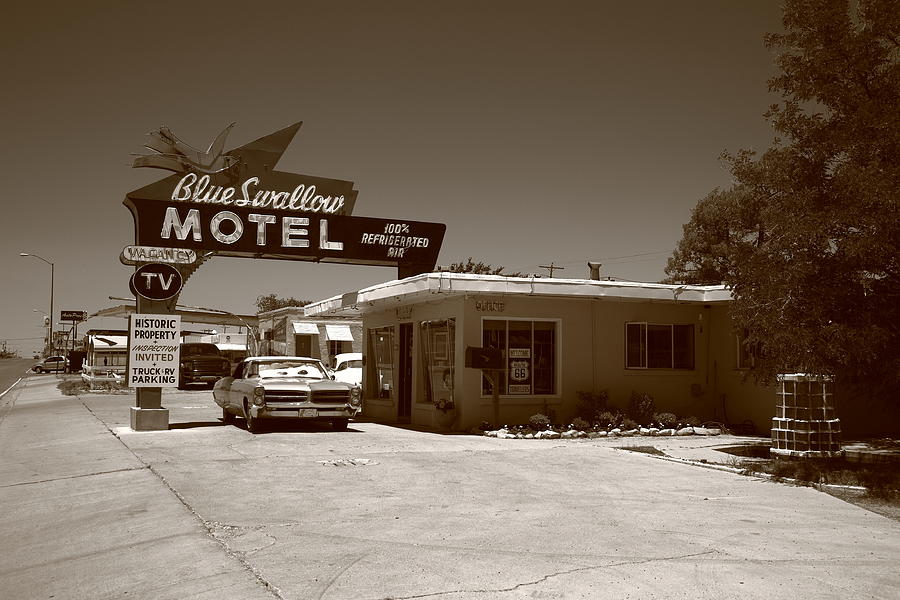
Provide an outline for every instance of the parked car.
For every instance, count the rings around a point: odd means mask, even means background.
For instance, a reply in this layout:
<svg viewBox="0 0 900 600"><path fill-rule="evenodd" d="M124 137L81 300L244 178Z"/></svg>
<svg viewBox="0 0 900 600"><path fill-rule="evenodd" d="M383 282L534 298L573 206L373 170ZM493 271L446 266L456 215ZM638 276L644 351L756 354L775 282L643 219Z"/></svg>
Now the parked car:
<svg viewBox="0 0 900 600"><path fill-rule="evenodd" d="M236 416L243 417L250 432L257 433L263 420L279 418L299 420L329 420L334 430L343 430L347 428L349 419L355 417L360 409L361 391L358 385L332 380L323 364L317 359L306 357L284 356L247 357L237 365L232 375L218 380L213 387L213 398L223 411L223 422L233 423Z"/></svg>
<svg viewBox="0 0 900 600"><path fill-rule="evenodd" d="M180 345L178 389L185 389L189 384L201 383L212 387L221 377L227 377L231 372L231 364L228 358L221 354L217 346L211 343L201 343L189 342Z"/></svg>
<svg viewBox="0 0 900 600"><path fill-rule="evenodd" d="M67 367L67 361L65 357L61 356L50 356L32 367L32 371L36 373L51 372L64 372Z"/></svg>
<svg viewBox="0 0 900 600"><path fill-rule="evenodd" d="M334 378L338 381L342 381L362 386L362 353L342 353L335 356Z"/></svg>

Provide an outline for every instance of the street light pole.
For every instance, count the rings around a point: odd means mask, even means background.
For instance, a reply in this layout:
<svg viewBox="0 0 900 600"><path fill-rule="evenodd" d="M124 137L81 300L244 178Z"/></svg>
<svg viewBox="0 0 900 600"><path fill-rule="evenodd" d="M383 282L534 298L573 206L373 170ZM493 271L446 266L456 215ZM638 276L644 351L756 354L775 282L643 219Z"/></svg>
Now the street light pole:
<svg viewBox="0 0 900 600"><path fill-rule="evenodd" d="M54 295L54 263L41 256L28 253L20 253L20 256L25 257L30 256L41 260L50 266L51 273L50 292L50 304L48 330L48 344L50 355L55 354L53 335L53 317Z"/></svg>

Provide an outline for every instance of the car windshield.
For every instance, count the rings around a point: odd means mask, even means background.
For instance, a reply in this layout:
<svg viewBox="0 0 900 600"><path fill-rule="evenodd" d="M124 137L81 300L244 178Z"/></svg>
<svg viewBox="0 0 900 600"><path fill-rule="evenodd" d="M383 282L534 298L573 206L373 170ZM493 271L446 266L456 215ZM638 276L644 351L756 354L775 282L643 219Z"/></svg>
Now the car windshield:
<svg viewBox="0 0 900 600"><path fill-rule="evenodd" d="M350 368L362 368L362 360L349 360L342 363L338 366L338 370L342 370Z"/></svg>
<svg viewBox="0 0 900 600"><path fill-rule="evenodd" d="M299 377L311 379L324 379L328 377L318 363L309 361L287 360L280 360L278 361L262 361L255 363L251 369L251 374L257 374L262 378L289 377Z"/></svg>

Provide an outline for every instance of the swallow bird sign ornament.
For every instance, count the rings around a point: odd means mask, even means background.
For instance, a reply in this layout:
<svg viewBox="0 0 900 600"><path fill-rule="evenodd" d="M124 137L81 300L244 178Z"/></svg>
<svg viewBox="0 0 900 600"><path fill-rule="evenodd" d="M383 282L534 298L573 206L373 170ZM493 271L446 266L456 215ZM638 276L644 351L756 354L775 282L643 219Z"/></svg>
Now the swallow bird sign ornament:
<svg viewBox="0 0 900 600"><path fill-rule="evenodd" d="M207 174L219 173L233 166L238 163L238 157L222 154L226 139L234 124L232 123L216 136L205 152L197 149L185 143L175 136L168 127L163 126L149 134L151 140L144 145L147 149L153 150L154 154L136 156L133 161L132 166L136 168L141 167L149 167L185 173L192 171Z"/></svg>

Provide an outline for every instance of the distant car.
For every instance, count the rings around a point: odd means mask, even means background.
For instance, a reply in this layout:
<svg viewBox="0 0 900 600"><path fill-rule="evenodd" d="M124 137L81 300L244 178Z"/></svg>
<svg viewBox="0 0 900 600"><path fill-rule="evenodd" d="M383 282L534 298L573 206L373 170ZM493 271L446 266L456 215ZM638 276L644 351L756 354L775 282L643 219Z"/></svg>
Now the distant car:
<svg viewBox="0 0 900 600"><path fill-rule="evenodd" d="M362 353L343 353L335 356L334 379L340 381L351 383L362 386Z"/></svg>
<svg viewBox="0 0 900 600"><path fill-rule="evenodd" d="M257 433L263 420L279 418L302 420L328 420L336 431L347 429L349 419L358 414L361 400L361 391L358 385L333 380L319 359L291 356L263 356L246 358L237 365L232 375L218 380L213 387L213 398L223 411L223 422L233 423L236 416L244 417L249 432Z"/></svg>
<svg viewBox="0 0 900 600"><path fill-rule="evenodd" d="M61 356L52 356L45 359L31 368L35 373L52 372L64 372L67 367L67 361L65 357Z"/></svg>
<svg viewBox="0 0 900 600"><path fill-rule="evenodd" d="M231 364L229 359L223 355L215 344L210 343L188 342L180 345L179 374L178 389L185 389L189 384L201 383L212 387L220 378L228 376L231 372Z"/></svg>

